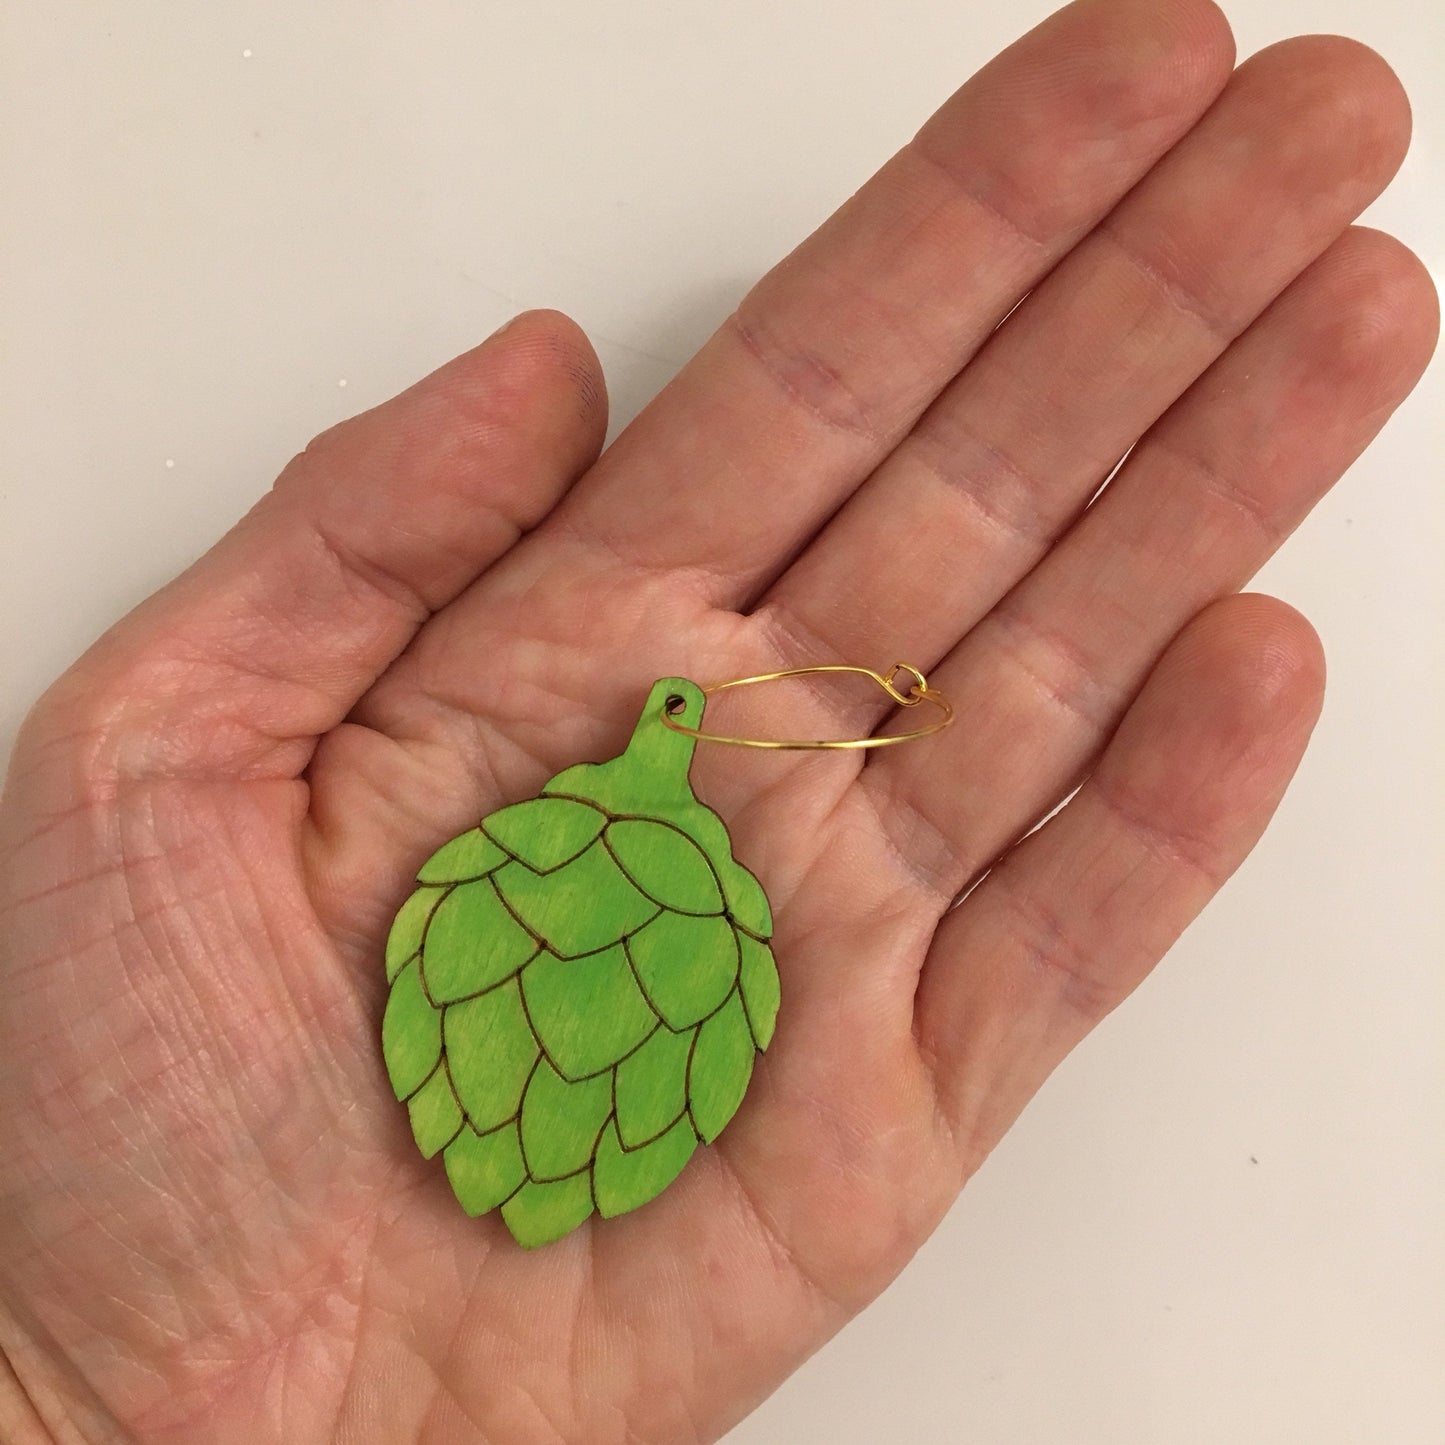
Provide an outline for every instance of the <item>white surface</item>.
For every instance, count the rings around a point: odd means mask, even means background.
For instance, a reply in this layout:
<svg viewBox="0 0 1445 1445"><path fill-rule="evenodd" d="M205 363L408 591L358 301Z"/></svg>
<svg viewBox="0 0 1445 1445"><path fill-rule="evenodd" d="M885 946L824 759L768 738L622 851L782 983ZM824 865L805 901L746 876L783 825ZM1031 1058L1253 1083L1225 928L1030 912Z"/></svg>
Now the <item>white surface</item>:
<svg viewBox="0 0 1445 1445"><path fill-rule="evenodd" d="M34 693L115 615L170 576L234 519L313 432L401 388L527 304L559 305L589 329L608 370L616 425L632 415L766 267L868 175L971 70L1050 7L1043 0L971 5L954 0L584 4L582 0L199 5L151 0L46 7L14 1L0 74L5 305L0 749ZM1062 1069L900 1282L733 1436L743 1442L1284 1442L1440 1445L1445 1431L1445 855L1442 837L1445 387L1439 363L1406 409L1261 580L1316 621L1331 657L1330 698L1313 748L1276 824L1250 863L1144 990ZM1345 30L1394 61L1417 103L1417 142L1401 179L1371 217L1445 268L1445 11L1431 0L1236 0L1231 11L1244 53L1296 29Z"/></svg>

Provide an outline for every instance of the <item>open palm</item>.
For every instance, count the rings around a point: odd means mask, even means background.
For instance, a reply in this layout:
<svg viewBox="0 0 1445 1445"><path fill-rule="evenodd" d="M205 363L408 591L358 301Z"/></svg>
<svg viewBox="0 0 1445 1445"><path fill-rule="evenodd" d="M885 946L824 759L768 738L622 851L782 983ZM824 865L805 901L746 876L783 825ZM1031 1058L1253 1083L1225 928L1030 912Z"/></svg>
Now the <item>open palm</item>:
<svg viewBox="0 0 1445 1445"><path fill-rule="evenodd" d="M319 437L230 536L99 642L37 705L17 746L3 813L0 1062L0 1432L6 1440L303 1441L707 1439L741 1416L898 1271L1053 1066L1149 969L1244 856L1279 799L1318 711L1323 671L1309 626L1279 602L1233 595L1363 447L1420 374L1435 336L1435 301L1422 267L1394 240L1348 226L1400 162L1409 118L1395 79L1372 53L1341 39L1297 39L1235 71L1227 27L1207 0L1080 0L981 71L876 177L748 295L689 365L599 459L606 409L595 356L572 322L535 311L394 400ZM698 753L693 781L773 900L783 1000L776 1037L732 1126L653 1204L524 1254L494 1216L467 1219L436 1162L419 1159L379 1059L383 938L420 862L443 841L569 764L618 752L651 682L839 660L885 667L897 657L923 668L959 709L951 731L875 755ZM792 684L713 705L739 728L847 733L886 722L872 695Z"/></svg>

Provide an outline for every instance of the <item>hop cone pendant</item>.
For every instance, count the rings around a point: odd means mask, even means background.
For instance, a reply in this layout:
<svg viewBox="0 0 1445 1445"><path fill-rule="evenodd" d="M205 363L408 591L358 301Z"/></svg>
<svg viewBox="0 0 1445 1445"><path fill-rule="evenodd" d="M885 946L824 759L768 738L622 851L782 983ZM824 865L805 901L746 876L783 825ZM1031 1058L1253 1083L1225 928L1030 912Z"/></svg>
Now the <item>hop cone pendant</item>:
<svg viewBox="0 0 1445 1445"><path fill-rule="evenodd" d="M471 1216L497 1209L518 1243L529 1248L561 1238L592 1214L613 1217L650 1201L677 1177L699 1143L713 1142L742 1101L757 1053L771 1041L779 1000L769 905L758 880L734 860L726 827L693 793L687 776L696 742L661 721L671 699L675 719L695 728L703 715L703 693L690 681L669 677L654 684L627 749L609 762L573 766L555 776L536 798L502 808L440 848L420 869L417 888L397 914L385 949L389 996L381 1032L386 1067L424 1157L442 1153L453 1192Z"/></svg>

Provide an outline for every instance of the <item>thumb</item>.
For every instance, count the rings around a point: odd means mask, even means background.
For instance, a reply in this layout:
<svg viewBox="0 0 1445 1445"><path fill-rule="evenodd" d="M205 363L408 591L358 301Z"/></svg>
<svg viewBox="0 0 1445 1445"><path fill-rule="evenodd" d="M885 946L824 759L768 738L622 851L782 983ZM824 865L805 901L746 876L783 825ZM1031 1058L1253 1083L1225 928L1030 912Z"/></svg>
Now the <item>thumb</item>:
<svg viewBox="0 0 1445 1445"><path fill-rule="evenodd" d="M600 450L606 427L605 389L596 355L577 325L556 311L523 312L486 341L395 397L323 433L287 466L272 490L224 538L181 576L118 623L47 693L21 732L16 756L39 737L59 735L85 738L84 778L92 793L137 777L293 776L304 767L314 738L338 723L432 613L461 591L543 517Z"/></svg>

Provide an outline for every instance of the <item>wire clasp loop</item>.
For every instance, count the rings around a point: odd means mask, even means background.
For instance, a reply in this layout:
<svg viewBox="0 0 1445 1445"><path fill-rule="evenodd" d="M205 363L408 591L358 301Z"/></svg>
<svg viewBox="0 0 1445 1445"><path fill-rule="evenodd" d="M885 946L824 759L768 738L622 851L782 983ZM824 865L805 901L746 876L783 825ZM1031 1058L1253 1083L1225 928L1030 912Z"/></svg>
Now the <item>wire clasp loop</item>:
<svg viewBox="0 0 1445 1445"><path fill-rule="evenodd" d="M910 709L926 702L938 710L939 715L921 727L905 732L846 739L761 739L709 733L674 721L672 704L681 700L669 699L664 705L660 720L673 731L704 742L774 750L856 750L891 746L932 735L951 725L955 710L942 692L930 686L924 674L913 665L899 661L883 672L852 664L822 664L792 668L720 682L701 689L706 697L726 690L808 675L834 673L856 674L868 678L899 706Z"/></svg>

